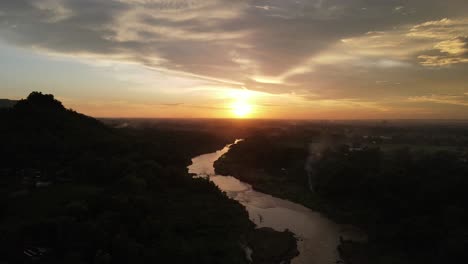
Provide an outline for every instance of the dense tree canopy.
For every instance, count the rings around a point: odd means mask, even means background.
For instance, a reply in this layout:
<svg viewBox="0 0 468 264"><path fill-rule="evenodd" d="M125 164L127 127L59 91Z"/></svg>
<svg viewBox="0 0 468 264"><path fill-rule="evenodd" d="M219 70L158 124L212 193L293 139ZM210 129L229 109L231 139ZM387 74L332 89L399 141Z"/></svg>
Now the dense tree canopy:
<svg viewBox="0 0 468 264"><path fill-rule="evenodd" d="M468 191L468 167L466 145L460 144L466 140L466 127L445 127L441 125L413 127L398 127L384 126L369 128L363 125L353 127L340 125L330 126L313 125L302 129L286 129L279 134L266 130L239 143L214 164L218 172L227 175L232 175L252 184L254 188L321 210L338 222L359 226L367 232L372 259L369 263L442 263L465 259L468 245ZM312 178L315 193L310 191L308 176Z"/></svg>
<svg viewBox="0 0 468 264"><path fill-rule="evenodd" d="M241 205L229 199L207 180L191 178L186 169L191 157L204 152L217 150L229 140L206 132L182 131L119 129L111 128L94 119L67 109L52 96L34 92L27 99L19 101L13 108L2 110L0 133L2 144L0 151L0 260L16 263L35 261L47 263L244 263L246 259L240 244L245 242L245 235L253 230L253 225L248 219L247 213Z"/></svg>

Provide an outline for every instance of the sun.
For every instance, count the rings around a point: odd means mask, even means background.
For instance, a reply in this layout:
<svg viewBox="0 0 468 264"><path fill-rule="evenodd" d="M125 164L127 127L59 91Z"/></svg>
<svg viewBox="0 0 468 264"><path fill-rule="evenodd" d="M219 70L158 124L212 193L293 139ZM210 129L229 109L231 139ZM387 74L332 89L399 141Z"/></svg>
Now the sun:
<svg viewBox="0 0 468 264"><path fill-rule="evenodd" d="M236 117L240 118L244 118L249 116L252 112L252 105L245 101L237 101L232 104L232 111Z"/></svg>
<svg viewBox="0 0 468 264"><path fill-rule="evenodd" d="M256 95L255 93L249 90L244 88L245 89L233 89L227 91L227 97L231 99L231 104L230 102L229 108L232 113L232 116L236 118L248 118L255 114L256 114L255 104L253 103Z"/></svg>

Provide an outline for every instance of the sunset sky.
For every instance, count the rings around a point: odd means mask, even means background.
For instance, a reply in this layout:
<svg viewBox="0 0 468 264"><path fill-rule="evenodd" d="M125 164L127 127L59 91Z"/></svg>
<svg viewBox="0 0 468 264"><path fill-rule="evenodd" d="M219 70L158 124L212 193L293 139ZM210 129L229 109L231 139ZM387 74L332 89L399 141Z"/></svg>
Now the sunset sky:
<svg viewBox="0 0 468 264"><path fill-rule="evenodd" d="M1 0L0 8L0 98L22 99L32 91L52 93L68 107L95 117L234 117L324 119L411 118L468 118L468 0L174 0Z"/></svg>

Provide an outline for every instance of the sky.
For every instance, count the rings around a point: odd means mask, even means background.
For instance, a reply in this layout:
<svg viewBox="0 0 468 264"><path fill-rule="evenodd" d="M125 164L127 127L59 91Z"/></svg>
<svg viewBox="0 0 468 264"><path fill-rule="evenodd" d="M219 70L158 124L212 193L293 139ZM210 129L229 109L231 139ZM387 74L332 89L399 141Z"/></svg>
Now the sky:
<svg viewBox="0 0 468 264"><path fill-rule="evenodd" d="M34 90L53 94L68 107L91 116L101 117L224 118L228 117L316 119L468 119L468 2L464 0L186 0L1 0L0 5L0 98L21 99Z"/></svg>

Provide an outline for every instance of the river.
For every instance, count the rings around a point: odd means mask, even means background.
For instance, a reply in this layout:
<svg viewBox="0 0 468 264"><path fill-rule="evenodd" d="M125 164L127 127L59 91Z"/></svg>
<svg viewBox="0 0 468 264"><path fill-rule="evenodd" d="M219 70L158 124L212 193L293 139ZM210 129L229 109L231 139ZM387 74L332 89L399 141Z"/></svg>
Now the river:
<svg viewBox="0 0 468 264"><path fill-rule="evenodd" d="M215 174L213 163L229 150L230 144L225 147L221 150L211 153L198 156L192 159L192 164L188 168L190 173L196 174L196 177L203 177L208 178L230 197L243 205L249 213L249 218L259 227L269 227L278 231L282 231L288 229L295 234L298 239L298 249L301 254L292 260L293 264L335 264L339 258L336 246L339 244L340 226L316 212L299 204L256 191L254 191L250 185L230 176L220 176Z"/></svg>

